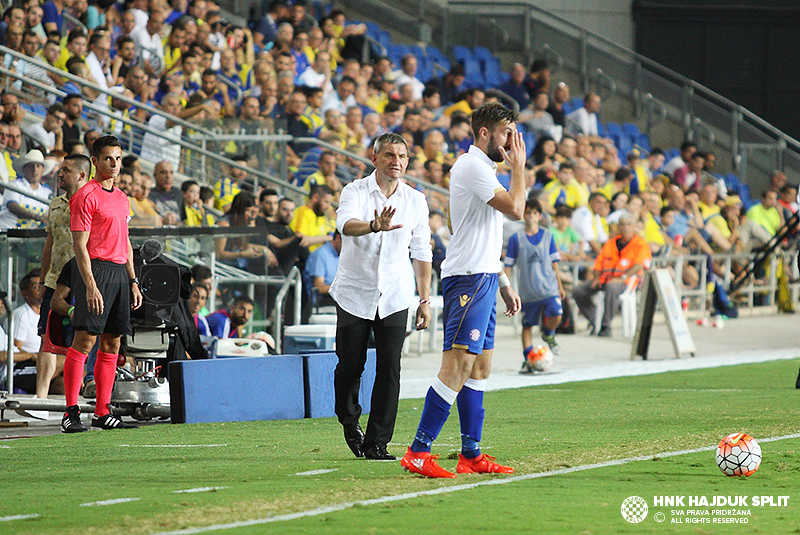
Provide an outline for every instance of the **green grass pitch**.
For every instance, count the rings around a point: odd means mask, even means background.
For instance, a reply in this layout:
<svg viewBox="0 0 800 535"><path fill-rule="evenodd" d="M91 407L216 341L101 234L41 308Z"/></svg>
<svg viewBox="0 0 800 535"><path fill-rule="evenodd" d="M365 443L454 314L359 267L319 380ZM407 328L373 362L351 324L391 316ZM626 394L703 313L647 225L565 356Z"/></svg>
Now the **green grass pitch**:
<svg viewBox="0 0 800 535"><path fill-rule="evenodd" d="M656 454L712 446L729 433L743 430L759 439L794 434L800 430L800 392L793 387L799 361L794 360L491 392L486 395L486 423L482 445L484 451L516 469L514 476L480 475L459 476L456 480L427 480L404 473L397 462L369 462L351 457L335 419L189 425L155 425L131 431L95 432L0 442L3 471L0 534L147 534L186 530L275 518L282 520L207 532L239 535L260 533L383 534L540 533L555 534L680 533L800 533L800 438L761 442L764 458L760 470L748 478L726 478L716 467L713 450L654 459ZM746 507L747 525L687 523L687 510L717 509L707 507L655 507L653 496L790 496L785 506ZM401 400L392 453L402 455L418 423L422 400ZM454 471L460 441L456 409L433 448L443 466ZM635 525L624 520L619 509L629 496L641 496L649 505L648 517ZM516 477L641 456L643 460L528 479ZM132 500L102 505L85 505L124 498ZM25 519L8 519L21 515L39 515ZM212 488L203 492L174 492Z"/></svg>

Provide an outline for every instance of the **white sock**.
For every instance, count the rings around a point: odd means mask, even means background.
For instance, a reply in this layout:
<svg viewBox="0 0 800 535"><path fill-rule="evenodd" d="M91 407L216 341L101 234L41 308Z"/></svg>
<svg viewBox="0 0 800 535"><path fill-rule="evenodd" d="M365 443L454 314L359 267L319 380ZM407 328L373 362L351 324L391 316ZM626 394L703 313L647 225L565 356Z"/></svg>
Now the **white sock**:
<svg viewBox="0 0 800 535"><path fill-rule="evenodd" d="M437 377L431 386L436 393L447 403L452 406L456 400L458 393L450 388L446 385Z"/></svg>

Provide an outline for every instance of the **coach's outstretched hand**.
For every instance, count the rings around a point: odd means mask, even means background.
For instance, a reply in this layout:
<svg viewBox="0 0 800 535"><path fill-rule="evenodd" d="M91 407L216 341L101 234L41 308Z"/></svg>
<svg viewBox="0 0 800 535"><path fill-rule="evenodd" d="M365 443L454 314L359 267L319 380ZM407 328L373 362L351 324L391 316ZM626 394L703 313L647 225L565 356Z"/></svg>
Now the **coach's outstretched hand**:
<svg viewBox="0 0 800 535"><path fill-rule="evenodd" d="M515 292L511 286L507 286L500 289L500 293L505 303L506 307L504 314L509 317L514 315L521 310L521 297Z"/></svg>
<svg viewBox="0 0 800 535"><path fill-rule="evenodd" d="M375 209L375 227L377 231L391 231L402 227L402 225L392 225L392 219L396 212L396 208L385 206L380 214Z"/></svg>

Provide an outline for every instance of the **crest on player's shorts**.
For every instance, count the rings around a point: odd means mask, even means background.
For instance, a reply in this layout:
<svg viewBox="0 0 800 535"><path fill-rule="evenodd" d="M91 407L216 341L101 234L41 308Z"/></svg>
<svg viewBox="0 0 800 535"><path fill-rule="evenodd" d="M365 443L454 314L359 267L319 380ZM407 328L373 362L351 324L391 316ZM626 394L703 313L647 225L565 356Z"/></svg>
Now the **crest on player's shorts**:
<svg viewBox="0 0 800 535"><path fill-rule="evenodd" d="M459 298L460 302L460 306L463 307L470 301L471 297L465 294L462 294Z"/></svg>
<svg viewBox="0 0 800 535"><path fill-rule="evenodd" d="M479 341L481 332L477 329L472 329L469 334L470 338L474 341Z"/></svg>

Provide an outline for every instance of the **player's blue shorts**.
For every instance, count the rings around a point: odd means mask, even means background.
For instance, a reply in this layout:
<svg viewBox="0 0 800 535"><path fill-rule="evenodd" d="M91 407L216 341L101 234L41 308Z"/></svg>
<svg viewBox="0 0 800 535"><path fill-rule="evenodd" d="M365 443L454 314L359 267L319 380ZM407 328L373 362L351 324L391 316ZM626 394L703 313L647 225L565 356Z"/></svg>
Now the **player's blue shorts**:
<svg viewBox="0 0 800 535"><path fill-rule="evenodd" d="M496 305L498 286L498 273L484 274L445 277L442 281L444 308L443 312L444 336L443 350L464 349L474 354L480 354L486 349L493 349L496 318Z"/></svg>
<svg viewBox="0 0 800 535"><path fill-rule="evenodd" d="M541 300L521 304L523 315L522 323L524 327L539 325L540 313L543 309L545 317L556 317L563 314L562 302L559 297L555 296Z"/></svg>

